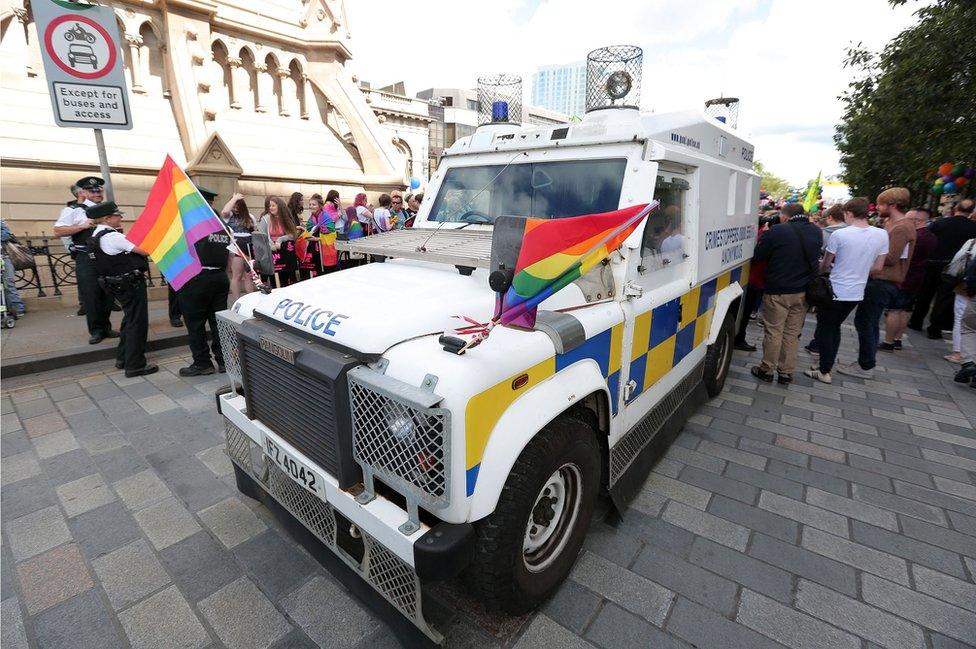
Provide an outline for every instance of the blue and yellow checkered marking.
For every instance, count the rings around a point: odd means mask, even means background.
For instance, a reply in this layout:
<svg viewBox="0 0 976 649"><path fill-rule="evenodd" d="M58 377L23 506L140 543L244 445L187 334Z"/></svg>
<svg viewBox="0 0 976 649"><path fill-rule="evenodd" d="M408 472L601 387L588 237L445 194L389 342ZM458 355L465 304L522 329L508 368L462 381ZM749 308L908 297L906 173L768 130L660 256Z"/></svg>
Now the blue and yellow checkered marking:
<svg viewBox="0 0 976 649"><path fill-rule="evenodd" d="M717 293L733 282L742 283L747 276L747 263L692 289L683 295L636 316L632 341L632 352L629 361L629 376L637 385L630 395L629 402L650 388L692 351L704 342L710 330ZM499 382L470 399L466 411L466 495L471 496L475 488L482 458L491 432L504 412L524 392L580 360L592 359L599 366L609 389L612 417L617 415L617 397L619 393L624 323L619 323L591 337L578 347L565 353L558 354ZM522 374L528 374L529 380L521 389L512 390L512 381Z"/></svg>

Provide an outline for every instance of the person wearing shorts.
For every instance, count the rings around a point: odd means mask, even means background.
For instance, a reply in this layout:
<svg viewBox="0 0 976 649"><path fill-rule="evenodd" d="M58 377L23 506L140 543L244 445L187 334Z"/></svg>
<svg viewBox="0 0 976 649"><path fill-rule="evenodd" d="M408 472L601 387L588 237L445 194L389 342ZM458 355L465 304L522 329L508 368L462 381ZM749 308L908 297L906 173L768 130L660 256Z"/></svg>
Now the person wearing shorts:
<svg viewBox="0 0 976 649"><path fill-rule="evenodd" d="M891 352L902 349L902 337L906 329L923 285L928 262L938 243L935 235L929 231L928 225L932 215L927 208L919 207L911 210L906 216L914 222L916 230L916 245L904 281L898 284L898 290L885 315L885 335L878 348L881 351Z"/></svg>

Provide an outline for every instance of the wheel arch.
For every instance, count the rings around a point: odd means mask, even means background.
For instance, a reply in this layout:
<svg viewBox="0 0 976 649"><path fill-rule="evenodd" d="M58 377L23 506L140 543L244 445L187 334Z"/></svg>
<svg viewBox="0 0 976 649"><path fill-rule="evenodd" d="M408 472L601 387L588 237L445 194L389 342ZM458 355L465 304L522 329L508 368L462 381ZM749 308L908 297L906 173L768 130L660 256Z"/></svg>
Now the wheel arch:
<svg viewBox="0 0 976 649"><path fill-rule="evenodd" d="M710 345L716 341L725 319L729 313L735 314L737 324L741 306L743 291L742 287L736 282L725 287L717 293L715 300L714 314L711 321L707 344Z"/></svg>
<svg viewBox="0 0 976 649"><path fill-rule="evenodd" d="M513 466L527 444L548 424L561 415L580 409L592 414L597 425L597 440L601 448L601 465L606 467L610 414L609 404L611 396L599 366L593 359L586 359L569 366L533 388L514 402L502 415L493 427L483 454L474 491L471 496L468 520L473 522L491 514Z"/></svg>

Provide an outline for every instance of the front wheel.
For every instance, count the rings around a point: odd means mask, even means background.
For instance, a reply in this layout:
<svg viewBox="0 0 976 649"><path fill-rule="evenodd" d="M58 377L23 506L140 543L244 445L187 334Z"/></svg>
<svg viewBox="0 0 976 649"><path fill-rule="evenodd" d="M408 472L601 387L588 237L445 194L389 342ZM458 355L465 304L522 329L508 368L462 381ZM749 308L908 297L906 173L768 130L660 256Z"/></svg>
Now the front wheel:
<svg viewBox="0 0 976 649"><path fill-rule="evenodd" d="M527 445L513 466L493 513L476 524L476 545L475 556L465 575L468 585L489 608L505 610L513 614L525 613L543 603L568 575L580 550L591 519L599 490L601 452L593 428L575 417L564 415L551 422Z"/></svg>
<svg viewBox="0 0 976 649"><path fill-rule="evenodd" d="M715 397L722 391L727 376L731 361L733 348L734 326L735 319L733 314L730 310L723 323L716 341L707 348L704 369L704 382L709 397Z"/></svg>

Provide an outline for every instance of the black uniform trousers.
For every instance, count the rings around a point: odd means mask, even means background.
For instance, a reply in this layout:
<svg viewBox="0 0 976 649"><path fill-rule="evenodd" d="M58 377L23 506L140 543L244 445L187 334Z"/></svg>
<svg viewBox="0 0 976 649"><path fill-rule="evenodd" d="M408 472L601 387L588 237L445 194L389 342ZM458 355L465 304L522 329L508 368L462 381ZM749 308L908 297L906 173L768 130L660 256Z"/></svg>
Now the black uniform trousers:
<svg viewBox="0 0 976 649"><path fill-rule="evenodd" d="M949 262L928 260L926 267L923 282L917 295L914 308L908 324L913 329L922 329L931 304L939 292L942 281L941 274ZM941 313L937 315L934 307L932 313L934 323L945 324L946 313ZM951 323L952 306L950 299L949 314L949 322ZM941 317L941 322L934 318Z"/></svg>
<svg viewBox="0 0 976 649"><path fill-rule="evenodd" d="M173 289L171 285L168 285L168 316L171 322L180 319L182 315L181 309L177 295L177 292Z"/></svg>
<svg viewBox="0 0 976 649"><path fill-rule="evenodd" d="M145 276L127 276L116 280L105 278L106 288L122 307L124 315L120 329L120 339L116 357L117 363L123 364L125 370L134 370L144 368L147 363L145 355L149 325L147 292Z"/></svg>
<svg viewBox="0 0 976 649"><path fill-rule="evenodd" d="M190 349L193 357L193 365L200 368L213 367L210 353L211 349L218 366L224 364L216 318L216 313L226 309L229 292L229 279L224 269L214 270L204 270L184 284L177 293L185 325L187 329ZM208 322L210 327L211 345L208 351L206 328Z"/></svg>
<svg viewBox="0 0 976 649"><path fill-rule="evenodd" d="M75 256L75 262L76 278L81 305L84 307L89 335L98 335L105 336L111 329L110 317L112 306L112 299L100 285L97 272L94 265L87 252L79 251Z"/></svg>

